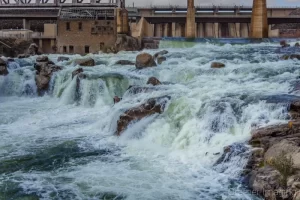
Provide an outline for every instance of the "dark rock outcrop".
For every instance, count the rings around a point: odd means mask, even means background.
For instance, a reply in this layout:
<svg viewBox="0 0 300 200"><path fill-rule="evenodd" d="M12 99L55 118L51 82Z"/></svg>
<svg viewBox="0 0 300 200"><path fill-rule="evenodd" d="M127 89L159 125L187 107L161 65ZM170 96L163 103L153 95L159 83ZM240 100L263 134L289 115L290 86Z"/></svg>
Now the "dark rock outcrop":
<svg viewBox="0 0 300 200"><path fill-rule="evenodd" d="M162 64L163 62L167 60L168 59L164 56L158 56L157 58L157 62L158 64Z"/></svg>
<svg viewBox="0 0 300 200"><path fill-rule="evenodd" d="M75 65L84 66L88 66L90 67L95 66L95 62L94 59L90 58L84 58L82 59L78 59L74 61Z"/></svg>
<svg viewBox="0 0 300 200"><path fill-rule="evenodd" d="M154 114L159 114L163 113L166 104L170 99L170 97L161 97L154 99L150 99L145 103L137 107L133 108L130 109L124 112L120 117L117 123L117 133L115 133L119 136L124 132L131 123L138 121L146 117L150 116Z"/></svg>
<svg viewBox="0 0 300 200"><path fill-rule="evenodd" d="M20 59L27 58L31 56L27 54L26 54L19 54L17 57Z"/></svg>
<svg viewBox="0 0 300 200"><path fill-rule="evenodd" d="M119 96L116 96L112 99L114 100L114 104L115 104L121 101L123 99L118 97Z"/></svg>
<svg viewBox="0 0 300 200"><path fill-rule="evenodd" d="M120 60L116 62L115 65L135 65L135 63L131 61L127 60Z"/></svg>
<svg viewBox="0 0 300 200"><path fill-rule="evenodd" d="M49 62L49 58L46 56L39 56L41 57L37 57L36 60L37 63L45 62Z"/></svg>
<svg viewBox="0 0 300 200"><path fill-rule="evenodd" d="M142 48L141 47L139 43L138 39L130 36L128 36L124 34L118 34L117 37L117 39L115 44L115 48L117 52L122 51L138 51Z"/></svg>
<svg viewBox="0 0 300 200"><path fill-rule="evenodd" d="M49 61L49 59L48 58L43 56L44 57L41 57L37 58L37 63L35 63L34 68L35 68L37 72L35 73L37 74L35 78L38 91L39 95L40 95L44 94L42 93L48 90L49 84L52 76L54 72L56 72L62 69L62 67L54 65L53 62ZM38 62L39 61L41 62Z"/></svg>
<svg viewBox="0 0 300 200"><path fill-rule="evenodd" d="M282 40L281 42L280 40L280 45L282 48L289 47L291 46L284 40Z"/></svg>
<svg viewBox="0 0 300 200"><path fill-rule="evenodd" d="M77 75L83 72L83 69L81 68L79 68L75 70L72 72L72 79Z"/></svg>
<svg viewBox="0 0 300 200"><path fill-rule="evenodd" d="M7 64L4 60L0 58L0 75L4 75L5 76L9 73L7 68Z"/></svg>
<svg viewBox="0 0 300 200"><path fill-rule="evenodd" d="M218 62L212 62L211 64L211 68L224 68L225 66L225 64Z"/></svg>
<svg viewBox="0 0 300 200"><path fill-rule="evenodd" d="M158 79L154 77L150 77L147 82L147 84L150 84L154 86L159 85L161 85L161 83Z"/></svg>
<svg viewBox="0 0 300 200"><path fill-rule="evenodd" d="M150 54L146 53L143 53L139 54L136 58L136 68L138 69L142 69L150 67L155 67L157 66L153 58Z"/></svg>
<svg viewBox="0 0 300 200"><path fill-rule="evenodd" d="M69 57L59 56L57 60L59 62L65 61L69 61L71 59L67 58Z"/></svg>
<svg viewBox="0 0 300 200"><path fill-rule="evenodd" d="M291 103L289 110L289 114L292 119L299 119L300 117L300 101L295 101Z"/></svg>
<svg viewBox="0 0 300 200"><path fill-rule="evenodd" d="M162 50L162 51L155 53L153 57L156 58L160 56L161 56L165 55L169 53L167 50Z"/></svg>
<svg viewBox="0 0 300 200"><path fill-rule="evenodd" d="M32 56L36 55L40 55L42 53L39 52L39 48L37 44L33 43L31 44L30 45L28 49L28 54Z"/></svg>

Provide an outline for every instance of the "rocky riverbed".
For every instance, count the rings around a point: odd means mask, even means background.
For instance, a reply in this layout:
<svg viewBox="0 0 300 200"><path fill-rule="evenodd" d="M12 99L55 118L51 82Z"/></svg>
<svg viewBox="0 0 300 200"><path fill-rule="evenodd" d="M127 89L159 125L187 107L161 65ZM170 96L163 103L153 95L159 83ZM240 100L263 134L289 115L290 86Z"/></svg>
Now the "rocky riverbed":
<svg viewBox="0 0 300 200"><path fill-rule="evenodd" d="M226 45L200 44L190 48L172 48L139 52L121 52L117 54L81 55L38 55L22 58L0 59L0 199L169 199L183 200L194 199L298 199L299 137L300 124L299 120L300 112L299 84L300 66L296 56L282 59L285 54L298 54L294 52L278 52L278 44Z"/></svg>

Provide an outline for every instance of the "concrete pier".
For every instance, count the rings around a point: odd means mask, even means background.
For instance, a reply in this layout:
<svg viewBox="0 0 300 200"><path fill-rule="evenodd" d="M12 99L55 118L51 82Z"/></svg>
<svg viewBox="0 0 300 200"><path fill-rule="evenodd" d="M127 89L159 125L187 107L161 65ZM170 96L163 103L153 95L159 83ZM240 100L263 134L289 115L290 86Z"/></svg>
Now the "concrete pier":
<svg viewBox="0 0 300 200"><path fill-rule="evenodd" d="M269 30L267 18L267 11L266 0L253 0L253 5L251 23L251 30L250 37L253 38L267 38L268 36L268 30Z"/></svg>
<svg viewBox="0 0 300 200"><path fill-rule="evenodd" d="M187 10L186 27L186 38L195 38L196 36L195 16L195 12L196 12L194 4L194 0L188 0L187 3Z"/></svg>

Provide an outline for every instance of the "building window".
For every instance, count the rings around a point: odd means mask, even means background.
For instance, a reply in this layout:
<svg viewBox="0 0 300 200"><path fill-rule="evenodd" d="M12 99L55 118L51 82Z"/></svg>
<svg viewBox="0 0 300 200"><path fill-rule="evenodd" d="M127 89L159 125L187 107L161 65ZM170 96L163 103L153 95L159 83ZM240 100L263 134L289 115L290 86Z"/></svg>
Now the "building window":
<svg viewBox="0 0 300 200"><path fill-rule="evenodd" d="M69 46L69 53L74 53L74 46Z"/></svg>
<svg viewBox="0 0 300 200"><path fill-rule="evenodd" d="M89 46L85 46L85 53L90 53L90 47Z"/></svg>
<svg viewBox="0 0 300 200"><path fill-rule="evenodd" d="M66 30L69 31L71 30L70 26L70 22L67 22L66 25Z"/></svg>
<svg viewBox="0 0 300 200"><path fill-rule="evenodd" d="M63 46L63 53L67 53L67 47L65 46Z"/></svg>
<svg viewBox="0 0 300 200"><path fill-rule="evenodd" d="M82 26L82 22L80 22L79 21L78 26L79 31L82 31L83 30Z"/></svg>

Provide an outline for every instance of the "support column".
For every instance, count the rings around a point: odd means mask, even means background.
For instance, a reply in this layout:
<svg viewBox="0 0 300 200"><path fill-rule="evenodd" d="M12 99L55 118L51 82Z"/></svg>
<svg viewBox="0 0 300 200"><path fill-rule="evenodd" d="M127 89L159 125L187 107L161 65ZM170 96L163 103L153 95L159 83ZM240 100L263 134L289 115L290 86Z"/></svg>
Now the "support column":
<svg viewBox="0 0 300 200"><path fill-rule="evenodd" d="M187 11L186 28L186 38L195 38L196 29L195 26L195 11L194 0L188 0L187 3Z"/></svg>
<svg viewBox="0 0 300 200"><path fill-rule="evenodd" d="M267 15L267 11L266 0L253 0L253 5L251 23L251 28L250 37L253 38L267 38L268 36L268 28Z"/></svg>
<svg viewBox="0 0 300 200"><path fill-rule="evenodd" d="M236 35L239 39L241 36L241 32L240 31L241 27L240 29L240 23L237 23L235 24L236 28Z"/></svg>
<svg viewBox="0 0 300 200"><path fill-rule="evenodd" d="M199 23L198 26L198 37L203 38L205 37L204 32L204 27L203 23Z"/></svg>
<svg viewBox="0 0 300 200"><path fill-rule="evenodd" d="M176 24L174 21L172 24L172 37L176 37Z"/></svg>
<svg viewBox="0 0 300 200"><path fill-rule="evenodd" d="M214 23L214 29L213 27L214 34L214 38L219 38L219 23Z"/></svg>
<svg viewBox="0 0 300 200"><path fill-rule="evenodd" d="M39 39L39 49L43 50L43 40L41 39Z"/></svg>
<svg viewBox="0 0 300 200"><path fill-rule="evenodd" d="M116 10L117 26L117 33L120 34L129 34L129 25L128 12L125 7L125 0L121 0L120 3L120 8L117 8Z"/></svg>
<svg viewBox="0 0 300 200"><path fill-rule="evenodd" d="M30 24L29 20L25 19L23 19L23 29L27 29L30 30Z"/></svg>

